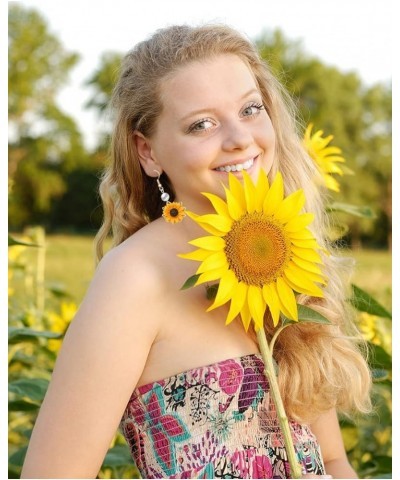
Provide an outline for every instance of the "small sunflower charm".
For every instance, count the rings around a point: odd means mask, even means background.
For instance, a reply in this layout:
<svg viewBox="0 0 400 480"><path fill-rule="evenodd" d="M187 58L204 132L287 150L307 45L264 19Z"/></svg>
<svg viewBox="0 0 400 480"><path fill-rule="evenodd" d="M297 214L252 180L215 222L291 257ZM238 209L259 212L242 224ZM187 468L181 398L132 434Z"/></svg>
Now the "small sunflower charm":
<svg viewBox="0 0 400 480"><path fill-rule="evenodd" d="M163 208L163 213L162 215L164 219L168 222L173 223L177 223L181 222L186 215L185 211L185 207L183 206L181 202L168 202Z"/></svg>

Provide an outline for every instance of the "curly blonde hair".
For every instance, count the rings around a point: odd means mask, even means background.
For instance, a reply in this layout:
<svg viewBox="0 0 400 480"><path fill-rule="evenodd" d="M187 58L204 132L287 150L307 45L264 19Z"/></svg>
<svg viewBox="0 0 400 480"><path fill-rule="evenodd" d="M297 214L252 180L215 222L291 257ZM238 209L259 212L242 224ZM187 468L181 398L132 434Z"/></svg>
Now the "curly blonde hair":
<svg viewBox="0 0 400 480"><path fill-rule="evenodd" d="M269 175L271 181L279 170L283 176L286 195L302 187L306 196L306 210L314 213L313 232L327 253L331 248L325 238L328 219L325 213L323 196L315 180L319 174L315 165L305 151L298 133L297 114L292 100L260 57L254 44L234 29L224 25L208 25L198 27L174 26L159 30L149 39L138 44L123 59L119 80L114 89L110 106L115 117L111 143L110 162L103 175L100 188L104 209L104 221L96 238L96 248L98 259L102 257L105 238L112 232L114 246L119 244L138 230L161 215L162 204L156 183L145 174L138 159L133 133L135 129L150 138L163 107L160 92L162 81L190 62L205 60L223 54L233 54L242 59L252 71L275 131L276 139L275 161ZM328 281L323 302L302 295L299 301L323 312L332 321L331 325L300 323L285 329L278 338L275 348L275 357L279 365L279 381L284 402L289 416L293 419L310 422L321 413L333 407L344 413L355 411L368 412L370 408L370 373L362 353L363 341L354 326L345 299L348 292L340 275L336 256L327 254L324 258L324 268ZM174 190L167 176L163 173L162 182L166 190L174 196ZM266 319L266 333L271 338L272 330L271 323Z"/></svg>

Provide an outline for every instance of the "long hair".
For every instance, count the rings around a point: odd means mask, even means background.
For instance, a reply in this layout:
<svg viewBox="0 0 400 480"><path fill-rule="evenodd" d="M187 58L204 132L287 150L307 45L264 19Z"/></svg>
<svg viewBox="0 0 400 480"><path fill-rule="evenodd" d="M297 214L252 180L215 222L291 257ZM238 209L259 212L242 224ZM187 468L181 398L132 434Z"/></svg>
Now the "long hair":
<svg viewBox="0 0 400 480"><path fill-rule="evenodd" d="M275 161L269 173L271 181L279 170L283 177L286 195L302 187L306 197L306 210L315 214L312 230L323 249L328 253L331 248L325 238L328 220L324 208L324 197L317 186L318 169L305 151L298 132L299 128L294 103L259 55L255 45L237 31L225 25L208 25L198 27L174 26L159 30L149 39L138 44L123 59L119 80L114 89L110 105L114 118L109 164L105 170L100 186L100 193L104 208L104 221L96 238L98 260L103 256L103 243L111 231L115 247L138 230L161 215L162 206L156 182L145 174L140 164L134 141L133 131L137 130L147 137L151 137L162 109L161 92L162 82L190 62L206 60L222 54L233 54L242 59L252 72L262 96L264 105L272 122L276 137ZM333 325L308 324L302 323L286 328L278 338L276 345L276 358L279 364L279 383L288 414L295 419L309 422L320 413L334 407L343 412L355 410L365 412L370 409L369 391L371 382L368 368L360 349L363 342L355 328L345 302L346 290L335 255L327 253L324 257L324 272L328 279L323 302L303 295L299 301L323 312L331 321ZM174 190L167 176L162 174L162 183L174 199ZM266 333L272 335L271 323L266 319Z"/></svg>

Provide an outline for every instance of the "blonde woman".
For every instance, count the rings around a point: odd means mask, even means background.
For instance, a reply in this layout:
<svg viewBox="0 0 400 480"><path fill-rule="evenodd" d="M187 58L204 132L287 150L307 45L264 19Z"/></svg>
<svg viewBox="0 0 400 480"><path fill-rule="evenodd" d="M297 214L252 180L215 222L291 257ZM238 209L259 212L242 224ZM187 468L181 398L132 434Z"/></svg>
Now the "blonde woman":
<svg viewBox="0 0 400 480"><path fill-rule="evenodd" d="M151 38L139 44L125 57L112 99L114 119L110 161L100 186L105 212L104 223L96 239L99 262L96 274L78 313L66 335L51 382L33 432L22 473L23 478L95 478L119 425L144 478L290 478L290 469L254 332L246 333L239 319L226 327L226 305L207 313L209 302L202 287L182 291L180 287L197 268L176 255L192 250L188 241L203 235L198 225L185 215L185 208L199 214L210 213L210 203L200 192L209 192L223 197L229 170L241 181L245 170L255 182L262 169L272 181L278 171L282 174L286 194L304 188L307 211L314 213L313 232L325 249L323 203L315 182L316 168L304 151L296 131L295 114L289 99L247 38L227 26L213 25L200 27L176 26L157 31ZM344 305L345 290L332 257L326 256L324 270L328 280L323 301L302 295L301 301L325 313L333 324L328 326L300 324L287 329L278 337L275 356L279 369L279 385L290 422L295 449L305 477L357 478L346 457L336 412L368 411L370 375ZM103 244L110 231L113 237L113 247L103 258ZM267 337L272 335L268 310L265 319Z"/></svg>

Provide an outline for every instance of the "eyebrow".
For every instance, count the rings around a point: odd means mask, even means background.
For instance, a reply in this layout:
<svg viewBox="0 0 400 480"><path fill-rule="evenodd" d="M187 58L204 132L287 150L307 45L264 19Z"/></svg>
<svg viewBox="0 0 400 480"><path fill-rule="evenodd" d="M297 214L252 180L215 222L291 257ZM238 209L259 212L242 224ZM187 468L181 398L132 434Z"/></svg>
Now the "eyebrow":
<svg viewBox="0 0 400 480"><path fill-rule="evenodd" d="M213 112L216 110L213 108L201 108L203 109L195 110L193 111L184 116L181 120L183 121L193 116L201 114L207 112ZM239 102L240 101L244 99L254 93L261 95L261 93L257 88L253 88L247 92L239 98Z"/></svg>

